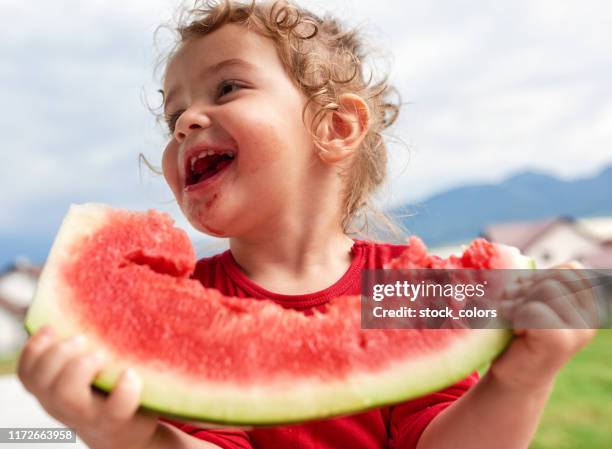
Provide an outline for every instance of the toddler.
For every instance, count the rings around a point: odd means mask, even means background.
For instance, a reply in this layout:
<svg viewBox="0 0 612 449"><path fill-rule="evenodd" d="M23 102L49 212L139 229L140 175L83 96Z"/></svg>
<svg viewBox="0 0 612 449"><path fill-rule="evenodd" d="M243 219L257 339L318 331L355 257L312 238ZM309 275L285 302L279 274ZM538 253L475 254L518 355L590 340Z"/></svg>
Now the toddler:
<svg viewBox="0 0 612 449"><path fill-rule="evenodd" d="M230 250L199 262L194 276L207 286L236 297L268 298L282 305L308 312L338 295L359 294L361 269L379 268L402 252L404 246L352 238L364 222L371 195L386 177L386 147L381 133L394 122L399 108L389 98L391 91L385 80L373 82L364 75L364 48L356 31L342 29L336 20L318 17L299 6L283 1L245 4L230 1L199 4L178 29L179 41L167 61L162 92L169 136L162 160L163 175L187 219L200 232L229 239ZM128 369L108 397L99 395L89 387L104 362L102 355L85 352L82 337L59 342L48 327L28 340L17 368L22 382L52 416L76 430L81 439L93 449L196 448L420 448L525 448L531 439L559 368L594 335L591 330L521 330L509 349L495 361L481 380L476 373L448 388L422 398L345 417L296 425L251 429L206 429L165 419L138 410L140 380Z"/></svg>

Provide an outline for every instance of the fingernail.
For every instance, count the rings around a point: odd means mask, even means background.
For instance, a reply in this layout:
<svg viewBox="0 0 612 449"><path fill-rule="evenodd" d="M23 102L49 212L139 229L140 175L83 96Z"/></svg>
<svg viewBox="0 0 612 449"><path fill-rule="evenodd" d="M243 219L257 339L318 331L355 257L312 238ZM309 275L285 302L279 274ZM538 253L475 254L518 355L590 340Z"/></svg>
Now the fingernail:
<svg viewBox="0 0 612 449"><path fill-rule="evenodd" d="M128 368L125 373L125 377L126 381L127 382L131 385L139 385L140 381L140 378L134 369L130 368Z"/></svg>
<svg viewBox="0 0 612 449"><path fill-rule="evenodd" d="M520 286L519 286L515 284L511 284L506 287L505 292L505 297L510 299L514 299L517 297L521 290Z"/></svg>
<svg viewBox="0 0 612 449"><path fill-rule="evenodd" d="M54 335L54 330L53 328L49 326L44 326L39 332L40 338L45 339L49 339L53 337Z"/></svg>
<svg viewBox="0 0 612 449"><path fill-rule="evenodd" d="M84 335L80 334L70 338L67 342L70 346L76 347L80 347L83 346L86 341L86 337Z"/></svg>
<svg viewBox="0 0 612 449"><path fill-rule="evenodd" d="M100 363L102 363L106 361L106 354L101 351L96 351L98 352L93 353L91 357L92 357L93 362L97 364Z"/></svg>

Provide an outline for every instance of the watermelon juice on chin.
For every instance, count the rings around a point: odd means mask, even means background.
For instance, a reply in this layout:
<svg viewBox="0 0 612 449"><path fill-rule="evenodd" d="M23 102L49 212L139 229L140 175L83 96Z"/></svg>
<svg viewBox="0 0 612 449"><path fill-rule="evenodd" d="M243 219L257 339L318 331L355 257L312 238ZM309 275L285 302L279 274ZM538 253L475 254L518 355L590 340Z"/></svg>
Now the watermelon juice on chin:
<svg viewBox="0 0 612 449"><path fill-rule="evenodd" d="M51 323L63 337L86 334L92 348L102 349L110 357L94 384L108 392L124 369L134 367L143 380L141 406L167 415L186 419L237 425L266 425L302 421L347 414L413 398L450 385L491 360L505 348L511 335L507 330L442 329L434 331L362 330L360 297L354 296L338 297L329 302L324 312L307 315L269 301L227 297L191 278L197 260L186 233L176 227L168 215L154 211L137 212L114 209L100 205L73 206L62 225L40 279L38 291L25 321L30 334ZM469 247L461 258L442 259L428 255L420 240L412 238L404 253L387 268L426 268L446 266L460 267L529 266L530 260L509 249L497 247L481 240Z"/></svg>

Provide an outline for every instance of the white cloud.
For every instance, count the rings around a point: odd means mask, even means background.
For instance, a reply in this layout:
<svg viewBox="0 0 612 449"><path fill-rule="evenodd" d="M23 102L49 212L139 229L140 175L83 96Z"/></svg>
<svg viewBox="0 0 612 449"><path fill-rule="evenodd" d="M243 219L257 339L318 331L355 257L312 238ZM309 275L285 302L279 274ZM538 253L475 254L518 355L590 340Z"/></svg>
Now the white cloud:
<svg viewBox="0 0 612 449"><path fill-rule="evenodd" d="M544 169L566 177L585 175L612 160L607 112L612 100L606 93L609 88L608 75L612 70L611 41L612 5L603 1L586 8L579 2L564 2L564 8L556 2L537 1L487 4L475 16L473 11L456 11L455 19L447 24L435 12L444 10L441 2L429 3L430 9L417 15L419 23L405 23L405 58L396 58L396 80L409 104L403 111L401 133L412 142L412 159L403 174L394 169L390 187L398 201L421 196L463 182L493 181L525 167ZM393 166L405 168L405 151L392 152ZM410 66L413 62L420 66L415 70ZM430 28L421 33L422 24ZM446 37L456 35L456 42ZM500 6L511 8L501 12Z"/></svg>
<svg viewBox="0 0 612 449"><path fill-rule="evenodd" d="M385 190L392 193L394 203L422 196L462 182L498 179L526 166L544 169L567 177L586 174L611 160L612 108L608 77L612 70L612 3L603 0L558 2L549 0L480 3L472 6L450 0L408 3L398 0L364 1L301 2L318 11L330 10L349 23L363 25L371 40L393 59L392 77L407 104L393 133L410 144L410 151L392 142L390 186ZM6 18L0 30L0 51L4 58L0 74L0 92L5 106L0 113L0 134L3 162L0 166L0 233L26 228L54 227L56 223L36 223L31 219L38 211L60 208L72 201L94 199L125 207L165 209L180 217L161 178L138 177L137 155L141 151L158 164L164 139L141 100L143 93L155 92L152 68L156 57L153 39L154 28L171 17L175 3L161 0L23 2L19 0L6 0L0 4L0 15ZM49 221L59 220L64 211L49 213Z"/></svg>

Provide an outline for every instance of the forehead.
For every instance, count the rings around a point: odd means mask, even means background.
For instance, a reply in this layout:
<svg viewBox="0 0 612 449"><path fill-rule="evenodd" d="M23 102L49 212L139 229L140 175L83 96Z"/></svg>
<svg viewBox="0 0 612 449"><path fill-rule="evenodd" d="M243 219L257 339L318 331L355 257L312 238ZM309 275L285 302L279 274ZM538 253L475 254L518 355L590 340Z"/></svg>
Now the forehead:
<svg viewBox="0 0 612 449"><path fill-rule="evenodd" d="M177 52L171 58L167 66L164 81L164 90L167 92L180 83L193 81L195 77L199 77L209 68L227 59L240 59L245 61L256 68L272 70L276 67L282 69L282 65L272 41L253 31L249 30L244 26L236 24L227 24L207 35L194 38L181 45Z"/></svg>

